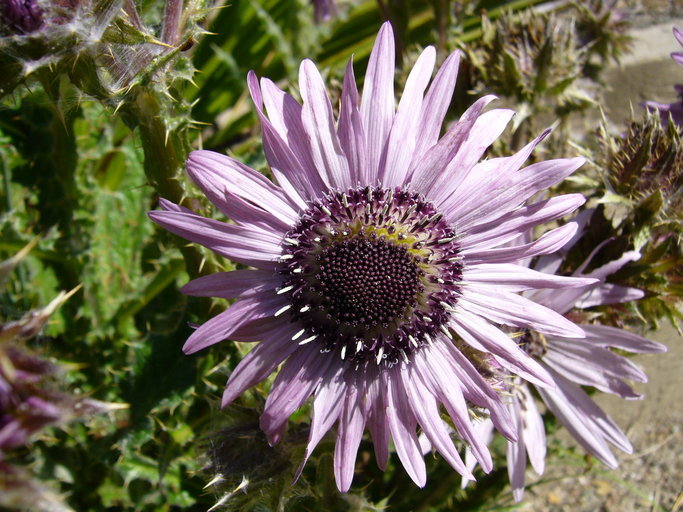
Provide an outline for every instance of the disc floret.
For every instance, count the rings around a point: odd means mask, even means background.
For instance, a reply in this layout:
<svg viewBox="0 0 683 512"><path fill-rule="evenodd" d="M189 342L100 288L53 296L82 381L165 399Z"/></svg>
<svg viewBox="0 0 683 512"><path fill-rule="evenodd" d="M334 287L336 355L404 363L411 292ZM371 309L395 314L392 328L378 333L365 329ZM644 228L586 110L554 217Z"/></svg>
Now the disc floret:
<svg viewBox="0 0 683 512"><path fill-rule="evenodd" d="M293 229L285 237L280 269L284 283L277 292L290 298L289 315L302 326L292 339L301 344L317 342L325 352L336 351L341 358L359 365L368 362L392 366L402 359L408 363L410 353L422 345L431 343L437 333L446 329L449 316L459 296L462 264L456 233L434 206L419 195L399 188L391 189L367 187L329 194L309 206Z"/></svg>

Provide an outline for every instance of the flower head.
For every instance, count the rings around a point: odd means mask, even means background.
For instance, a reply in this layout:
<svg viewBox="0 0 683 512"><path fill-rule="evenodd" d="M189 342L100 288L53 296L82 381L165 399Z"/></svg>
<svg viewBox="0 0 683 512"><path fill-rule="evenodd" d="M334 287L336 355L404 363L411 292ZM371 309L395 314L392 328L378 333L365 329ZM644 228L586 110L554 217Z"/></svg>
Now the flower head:
<svg viewBox="0 0 683 512"><path fill-rule="evenodd" d="M229 309L198 327L183 348L190 354L225 339L258 343L231 373L223 397L224 406L281 366L259 422L271 443L279 442L290 415L314 394L311 426L304 463L322 437L337 423L335 474L340 491L347 491L352 481L356 453L366 426L372 435L378 466L386 467L390 437L408 474L420 487L426 483L425 466L417 435L418 424L434 446L458 472L470 476L449 435L449 425L439 416L442 404L461 438L470 443L478 462L488 471L492 466L490 454L473 429L469 408L482 407L503 434L514 440L516 432L487 367L469 359L470 347L486 354L490 361L543 387L552 381L549 374L491 322L533 329L551 335L581 338L584 332L562 316L517 294L524 289L572 287L590 282L584 279L547 276L514 264L519 259L550 253L564 245L575 232L575 224L566 224L527 244L503 246L528 228L564 216L584 203L581 195L567 195L534 203L529 198L566 177L583 163L582 158L546 161L520 168L547 131L513 156L477 162L514 114L504 108L481 113L493 96L482 97L440 138L441 125L450 103L460 55L450 54L430 84L436 50L429 46L415 63L397 108L394 103L394 45L391 25L383 24L369 60L362 100L357 90L351 62L344 80L339 117L335 119L321 76L311 60L301 63L299 84L303 105L268 81L248 75L248 85L261 121L265 154L278 186L238 161L206 150L191 153L187 172L233 225L209 219L165 200L150 217L165 228L237 262L254 268L200 277L183 287L185 294L238 299Z"/></svg>
<svg viewBox="0 0 683 512"><path fill-rule="evenodd" d="M610 444L627 453L632 453L632 447L628 439L618 426L589 396L581 387L586 386L627 399L641 398L626 381L648 382L646 375L629 359L614 352L610 349L634 353L657 353L667 351L663 345L622 329L598 324L580 324L587 336L580 339L567 339L526 330L518 338L521 347L547 370L555 384L555 388L533 386L548 409L559 420L582 447L613 470L619 463L610 449ZM520 501L524 493L526 462L528 458L537 474L544 473L546 442L544 424L528 384L515 377L509 385L510 397L508 409L516 424L519 441L507 443L508 471L515 499ZM598 279L594 283L568 290L557 291L539 290L528 293L534 300L562 314L577 316L575 311L594 306L627 302L644 297L641 290L604 282L606 277L614 273L627 263L641 257L637 252L632 251L585 275ZM557 255L541 258L537 267L550 272L556 271L563 259ZM488 420L478 427L483 440L490 441L493 425ZM466 459L470 468L475 466L475 458L469 453ZM580 276L588 261L574 274Z"/></svg>

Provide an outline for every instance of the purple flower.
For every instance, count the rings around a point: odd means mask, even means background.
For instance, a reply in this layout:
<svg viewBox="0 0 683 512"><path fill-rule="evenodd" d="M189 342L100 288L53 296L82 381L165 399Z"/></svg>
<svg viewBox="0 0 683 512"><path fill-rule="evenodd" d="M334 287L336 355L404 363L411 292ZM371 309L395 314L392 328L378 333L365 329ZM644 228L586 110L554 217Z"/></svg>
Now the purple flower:
<svg viewBox="0 0 683 512"><path fill-rule="evenodd" d="M679 99L679 101L668 104L651 101L645 102L645 106L658 110L664 123L668 122L669 116L673 119L674 123L680 126L683 126L683 99ZM673 27L673 34L680 45L683 46L683 30L677 27ZM674 52L670 55L676 63L683 66L683 52ZM675 86L675 88L680 98L683 98L683 83Z"/></svg>
<svg viewBox="0 0 683 512"><path fill-rule="evenodd" d="M39 6L37 0L0 0L0 19L10 32L21 33L29 33L38 30L41 26L43 22L43 11Z"/></svg>
<svg viewBox="0 0 683 512"><path fill-rule="evenodd" d="M314 17L317 22L326 21L337 14L336 4L334 0L312 0L314 8Z"/></svg>
<svg viewBox="0 0 683 512"><path fill-rule="evenodd" d="M582 386L587 386L628 399L641 398L625 380L647 382L647 377L632 361L610 350L613 348L632 353L657 353L667 351L663 345L622 329L596 324L579 325L586 334L585 338L569 339L527 331L517 340L525 351L537 359L554 381L555 388L534 386L547 407L586 451L592 454L612 470L619 465L610 448L610 444L628 453L632 453L632 447L626 436L611 418L583 391ZM509 386L510 396L508 409L516 424L518 442L507 442L508 472L515 499L519 502L523 498L527 456L537 474L543 474L546 451L546 442L544 425L528 384L515 377ZM567 290L539 290L528 293L528 297L564 315L569 314L574 308L581 309L594 306L627 302L639 299L644 295L642 291L605 282L606 277L620 269L623 265L640 257L639 253L632 251L584 276L599 279L595 283ZM563 259L557 255L541 258L536 268L548 272L555 272ZM490 421L484 421L478 427L481 439L489 443L494 429ZM470 453L465 457L469 468L474 468L476 461ZM583 276L582 271L587 263L574 274Z"/></svg>
<svg viewBox="0 0 683 512"><path fill-rule="evenodd" d="M390 437L408 474L420 487L426 483L425 465L418 440L417 427L457 471L471 478L450 437L448 427L439 414L442 405L486 472L493 466L489 452L472 427L469 406L487 408L494 426L510 439L517 438L513 422L485 367L467 358L471 347L488 354L495 363L541 387L552 384L554 378L493 323L531 329L559 337L582 338L583 331L561 315L517 294L520 290L582 286L593 280L545 275L515 264L519 259L555 252L574 235L576 224L566 224L527 244L503 245L533 226L565 216L585 202L577 193L534 202L529 198L573 173L584 161L580 158L545 161L521 168L546 131L513 156L478 161L500 134L514 113L504 108L481 113L494 96L480 98L439 138L458 70L459 53L450 54L429 85L435 62L435 48L426 48L411 71L397 109L394 98L394 41L390 23L380 29L369 62L362 99L357 91L351 61L346 69L339 116L336 120L320 74L310 59L301 63L299 85L303 106L267 79L248 74L248 85L262 124L265 155L279 186L234 159L206 150L191 153L187 172L219 210L236 223L228 224L204 217L164 199L150 217L166 229L250 268L210 275L190 281L182 290L189 295L238 299L229 309L200 326L185 343L184 352L193 353L228 338L243 342L259 342L232 372L223 396L223 407L280 367L259 422L271 443L280 441L290 416L313 394L311 429L303 464L322 437L338 423L334 467L339 490L350 489L357 451L366 426L372 435L378 466L386 468Z"/></svg>

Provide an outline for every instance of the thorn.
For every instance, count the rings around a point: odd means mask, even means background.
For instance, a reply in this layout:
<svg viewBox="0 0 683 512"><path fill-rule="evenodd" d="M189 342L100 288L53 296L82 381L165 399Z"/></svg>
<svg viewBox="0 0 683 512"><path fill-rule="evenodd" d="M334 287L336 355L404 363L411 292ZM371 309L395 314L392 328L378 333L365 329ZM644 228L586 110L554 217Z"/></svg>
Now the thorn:
<svg viewBox="0 0 683 512"><path fill-rule="evenodd" d="M224 481L224 479L223 475L219 473L210 481L203 487L203 489L207 489L207 488L223 481Z"/></svg>

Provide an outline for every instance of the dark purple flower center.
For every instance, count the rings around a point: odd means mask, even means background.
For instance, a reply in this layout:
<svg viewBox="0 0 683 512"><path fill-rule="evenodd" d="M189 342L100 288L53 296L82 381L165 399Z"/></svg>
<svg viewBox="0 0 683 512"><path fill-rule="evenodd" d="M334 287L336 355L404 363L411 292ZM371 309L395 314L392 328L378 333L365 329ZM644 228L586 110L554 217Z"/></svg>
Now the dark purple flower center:
<svg viewBox="0 0 683 512"><path fill-rule="evenodd" d="M281 261L283 284L278 293L287 294L292 302L288 310L292 320L301 324L301 329L293 338L301 344L317 342L323 351L335 351L343 359L360 364L368 361L391 365L402 359L407 360L410 353L425 343L430 343L438 331L447 332L448 319L458 297L462 266L456 234L433 205L418 195L399 189L367 188L332 194L314 203L301 215L299 223L286 235Z"/></svg>

